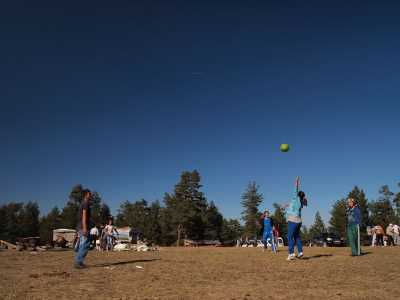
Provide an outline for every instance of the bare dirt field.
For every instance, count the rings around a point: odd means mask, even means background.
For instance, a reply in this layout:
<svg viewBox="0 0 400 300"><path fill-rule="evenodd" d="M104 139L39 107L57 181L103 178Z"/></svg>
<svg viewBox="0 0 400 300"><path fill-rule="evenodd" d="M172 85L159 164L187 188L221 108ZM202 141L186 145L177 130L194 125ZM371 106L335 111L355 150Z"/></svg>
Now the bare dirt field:
<svg viewBox="0 0 400 300"><path fill-rule="evenodd" d="M400 247L386 248L364 248L365 255L358 257L350 257L348 248L305 248L305 259L286 262L287 251L282 249L278 254L274 255L269 251L264 252L256 248L164 248L156 252L116 252L102 253L95 251L90 251L86 262L90 268L76 271L73 267L73 251L52 252L41 252L35 255L28 252L0 251L0 299L166 299L399 299L400 291Z"/></svg>

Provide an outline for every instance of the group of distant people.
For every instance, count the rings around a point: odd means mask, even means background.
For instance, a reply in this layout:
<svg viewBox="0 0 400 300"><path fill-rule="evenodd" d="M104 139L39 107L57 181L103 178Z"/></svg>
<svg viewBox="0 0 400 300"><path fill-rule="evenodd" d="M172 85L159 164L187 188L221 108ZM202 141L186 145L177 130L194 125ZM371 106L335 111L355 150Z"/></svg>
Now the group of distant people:
<svg viewBox="0 0 400 300"><path fill-rule="evenodd" d="M106 251L112 251L115 244L115 240L116 240L114 233L115 233L118 237L119 233L117 229L113 224L113 219L109 217L108 224L100 226L94 226L90 231L90 235L91 249L96 248L97 250Z"/></svg>
<svg viewBox="0 0 400 300"><path fill-rule="evenodd" d="M307 206L307 199L305 193L300 190L300 178L297 176L295 183L295 188L293 196L289 204L288 204L281 207L286 210L286 215L288 231L288 255L287 260L292 260L303 257L303 252L301 236L300 236L302 221L301 213L304 206ZM270 216L269 211L265 210L261 217L260 223L261 227L262 240L266 249L268 242L271 244L271 249L275 254L277 251L277 243L278 231L274 224L273 220ZM295 254L295 247L297 247L297 257Z"/></svg>
<svg viewBox="0 0 400 300"><path fill-rule="evenodd" d="M400 246L400 226L396 224L389 224L386 228L386 232L383 227L379 225L373 226L368 226L367 229L367 234L369 238L370 242L370 245L374 247L377 246Z"/></svg>
<svg viewBox="0 0 400 300"><path fill-rule="evenodd" d="M75 268L80 269L86 267L84 260L89 250L93 244L97 246L99 240L102 249L108 251L113 249L114 241L114 232L119 233L113 224L112 218L109 218L108 222L109 223L99 229L95 226L90 229L91 223L91 202L92 194L90 190L86 189L82 191L83 198L79 210L77 229L78 233L78 237L74 247L76 253L75 258Z"/></svg>
<svg viewBox="0 0 400 300"><path fill-rule="evenodd" d="M117 229L113 224L113 218L110 216L106 225L89 227L92 225L91 218L91 204L92 194L90 190L86 189L82 191L83 198L79 210L77 229L78 236L73 249L76 251L74 267L78 269L85 268L84 260L90 248L95 248L99 250L108 251L113 250L116 243L116 238L115 233L119 237L119 233ZM131 228L129 235L132 244L138 242L141 235L139 230Z"/></svg>
<svg viewBox="0 0 400 300"><path fill-rule="evenodd" d="M301 214L303 207L307 206L308 201L304 192L300 190L300 180L297 176L295 184L295 189L294 194L290 203L281 207L285 209L286 214L288 233L287 237L288 241L288 261L303 257L303 250L300 232L301 232L302 219ZM348 198L347 203L347 236L351 251L351 256L361 256L360 234L361 212L356 202L353 198ZM277 236L277 231L274 225L273 220L270 216L268 210L265 210L261 217L260 223L262 230L261 234L263 242L266 248L270 241L272 251L276 254L277 248L276 240ZM295 255L295 246L297 249L297 255Z"/></svg>

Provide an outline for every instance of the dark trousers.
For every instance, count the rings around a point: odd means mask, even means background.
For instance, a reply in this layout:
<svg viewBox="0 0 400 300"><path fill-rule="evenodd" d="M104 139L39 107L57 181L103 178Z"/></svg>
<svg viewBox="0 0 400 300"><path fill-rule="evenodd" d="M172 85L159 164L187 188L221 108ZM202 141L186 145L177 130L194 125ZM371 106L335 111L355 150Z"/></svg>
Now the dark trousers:
<svg viewBox="0 0 400 300"><path fill-rule="evenodd" d="M353 256L357 256L361 254L360 243L360 237L359 226L355 224L350 224L349 226L348 224L347 230L348 242L351 248L352 257Z"/></svg>
<svg viewBox="0 0 400 300"><path fill-rule="evenodd" d="M383 235L379 234L377 234L376 237L376 245L379 246L383 246Z"/></svg>

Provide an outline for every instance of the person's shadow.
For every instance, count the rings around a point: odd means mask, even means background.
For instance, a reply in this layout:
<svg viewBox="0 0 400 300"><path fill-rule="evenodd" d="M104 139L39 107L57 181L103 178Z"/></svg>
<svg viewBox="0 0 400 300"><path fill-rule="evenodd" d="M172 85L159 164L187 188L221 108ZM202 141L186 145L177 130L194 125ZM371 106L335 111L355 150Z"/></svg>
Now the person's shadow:
<svg viewBox="0 0 400 300"><path fill-rule="evenodd" d="M154 261L161 260L160 258L156 258L152 259L140 259L127 261L123 261L110 263L94 264L93 267L103 267L116 266L130 264L141 263L141 262L145 263L146 262L150 262Z"/></svg>
<svg viewBox="0 0 400 300"><path fill-rule="evenodd" d="M330 254L320 254L318 255L303 257L302 260L307 260L320 258L325 257L331 257L334 255Z"/></svg>

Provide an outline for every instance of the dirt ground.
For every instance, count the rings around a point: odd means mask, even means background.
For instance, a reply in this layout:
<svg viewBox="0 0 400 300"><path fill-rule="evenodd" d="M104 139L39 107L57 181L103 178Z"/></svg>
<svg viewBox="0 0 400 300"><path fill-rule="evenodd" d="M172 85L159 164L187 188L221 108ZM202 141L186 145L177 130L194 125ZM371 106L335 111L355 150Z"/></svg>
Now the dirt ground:
<svg viewBox="0 0 400 300"><path fill-rule="evenodd" d="M31 252L0 251L0 299L196 299L377 299L398 299L400 292L400 247L388 248L364 248L365 255L358 257L350 257L348 248L305 248L305 259L286 262L287 253L283 248L276 256L270 252L255 248L164 248L156 252L116 252L102 253L95 251L89 252L87 262L89 268L76 271L73 267L73 252L69 251L30 253Z"/></svg>

